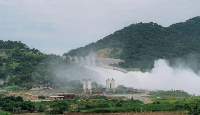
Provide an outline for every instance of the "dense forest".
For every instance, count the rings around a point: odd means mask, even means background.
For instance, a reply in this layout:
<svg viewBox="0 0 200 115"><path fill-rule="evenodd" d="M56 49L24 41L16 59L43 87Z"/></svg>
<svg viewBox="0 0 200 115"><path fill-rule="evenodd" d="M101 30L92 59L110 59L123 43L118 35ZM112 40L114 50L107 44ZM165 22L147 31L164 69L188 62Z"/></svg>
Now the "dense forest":
<svg viewBox="0 0 200 115"><path fill-rule="evenodd" d="M152 22L148 23L143 23L133 24L120 30L113 33L113 34L109 35L102 39L97 41L96 43L92 43L83 47L71 50L63 55L79 56L83 56L87 55L91 52L96 52L101 49L113 49L109 57L122 59L126 61L118 65L124 68L139 68L142 70L150 69L153 68L154 61L158 59L165 59L169 60L172 65L178 61L188 62L191 67L194 71L198 70L200 66L200 45L199 47L200 41L200 17L195 17L184 22L177 23L167 27L162 27L162 26ZM196 62L191 62L191 60L194 61Z"/></svg>
<svg viewBox="0 0 200 115"><path fill-rule="evenodd" d="M81 83L81 79L88 78L84 76L93 77L91 74L94 75L96 74L94 72L90 72L77 64L69 61L69 60L53 54L45 54L34 48L32 49L27 46L19 41L4 41L0 40L0 87L11 86L18 86L23 88L28 89L42 85L56 87L67 87L78 88L82 87Z"/></svg>

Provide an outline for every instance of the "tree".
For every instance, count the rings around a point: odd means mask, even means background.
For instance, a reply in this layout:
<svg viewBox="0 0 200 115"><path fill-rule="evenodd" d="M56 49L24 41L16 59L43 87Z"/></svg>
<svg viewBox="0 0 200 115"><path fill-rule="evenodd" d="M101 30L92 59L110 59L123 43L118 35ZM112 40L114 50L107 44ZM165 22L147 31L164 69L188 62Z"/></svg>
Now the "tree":
<svg viewBox="0 0 200 115"><path fill-rule="evenodd" d="M52 109L50 112L52 114L62 114L66 111L69 110L69 107L67 103L63 101L62 101L60 102L59 102L55 104L50 106Z"/></svg>
<svg viewBox="0 0 200 115"><path fill-rule="evenodd" d="M189 115L200 115L200 100L195 100L195 101L188 103L185 105L186 110L190 111L189 112Z"/></svg>

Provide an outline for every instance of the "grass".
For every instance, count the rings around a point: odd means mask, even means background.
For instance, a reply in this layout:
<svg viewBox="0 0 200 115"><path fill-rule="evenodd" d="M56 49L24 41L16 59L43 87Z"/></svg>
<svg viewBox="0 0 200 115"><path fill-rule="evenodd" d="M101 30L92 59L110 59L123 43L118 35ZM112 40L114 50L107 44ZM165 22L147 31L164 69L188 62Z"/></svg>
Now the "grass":
<svg viewBox="0 0 200 115"><path fill-rule="evenodd" d="M87 110L87 112L102 113L111 113L126 112L145 112L150 111L148 112L164 111L172 111L176 110L176 105L172 104L146 104L144 105L140 105L129 107L121 107L105 108L96 108Z"/></svg>
<svg viewBox="0 0 200 115"><path fill-rule="evenodd" d="M22 91L21 87L20 87L16 85L12 85L14 86L9 86L1 88L3 90L5 90L15 92Z"/></svg>
<svg viewBox="0 0 200 115"><path fill-rule="evenodd" d="M10 113L0 110L0 115L10 115Z"/></svg>

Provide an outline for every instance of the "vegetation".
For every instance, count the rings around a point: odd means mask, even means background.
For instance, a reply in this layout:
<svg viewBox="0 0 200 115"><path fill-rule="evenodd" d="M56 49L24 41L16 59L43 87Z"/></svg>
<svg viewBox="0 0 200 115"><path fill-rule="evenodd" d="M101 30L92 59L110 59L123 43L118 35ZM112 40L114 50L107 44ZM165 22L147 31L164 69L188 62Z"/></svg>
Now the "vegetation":
<svg viewBox="0 0 200 115"><path fill-rule="evenodd" d="M152 68L154 60L162 58L169 60L171 64L175 64L177 57L184 61L192 60L198 66L191 65L191 68L195 71L200 70L200 45L199 47L200 39L200 17L195 17L183 23L174 24L168 27L163 27L154 23L145 23L133 24L108 36L103 39L88 45L83 48L74 49L63 55L80 56L85 56L91 52L95 52L101 49L109 48L113 49L109 57L124 59L126 61L121 63L118 66L126 68L145 71ZM43 53L36 49L32 49L20 42L14 41L4 41L0 40L0 52L6 52L0 55L0 81L4 82L0 84L1 90L18 91L43 85L54 87L60 87L69 88L75 91L79 91L81 84L79 80L77 80L79 76L90 76L88 71L74 63L53 54L49 55ZM139 100L127 99L129 100L115 99L109 99L104 96L93 96L82 100L81 97L74 101L46 102L36 102L24 101L22 97L12 97L14 96L6 97L0 94L0 105L1 109L0 114L5 115L9 114L8 112L12 113L35 112L43 112L53 114L62 114L68 111L85 112L99 112L103 113L116 112L125 112L148 111L178 111L176 110L187 111L192 115L199 115L200 111L200 104L199 97L192 97L184 91L175 90L177 91L163 91L151 92L153 104L145 104ZM41 94L38 98L45 98ZM74 70L81 70L78 72L74 72ZM72 75L74 79L69 79Z"/></svg>
<svg viewBox="0 0 200 115"><path fill-rule="evenodd" d="M7 111L14 113L18 113L29 112L34 112L35 108L35 107L32 102L28 101L24 101L22 97L17 97L12 96L8 97L0 97L0 106L2 110Z"/></svg>
<svg viewBox="0 0 200 115"><path fill-rule="evenodd" d="M160 112L165 111L178 111L182 113L188 113L191 115L199 115L200 111L200 102L199 97L168 97L152 98L153 103L148 104L144 104L139 100L129 99L125 100L121 99L98 99L93 100L94 97L91 97L92 100L82 100L81 97L80 97L74 101L53 101L35 102L25 101L20 97L12 97L14 96L6 97L2 96L1 98L0 96L0 107L1 107L3 111L0 111L1 112L7 111L11 113L20 113L29 112L40 113L57 114L61 114L72 111L77 112L83 112L102 113L106 113L127 112L147 112L147 111L151 112L160 111Z"/></svg>
<svg viewBox="0 0 200 115"><path fill-rule="evenodd" d="M23 90L21 88L21 87L15 85L13 86L9 86L1 88L0 89L7 90L7 91L11 91L15 92Z"/></svg>
<svg viewBox="0 0 200 115"><path fill-rule="evenodd" d="M4 41L0 40L0 53L2 53L0 59L0 89L12 91L17 91L29 89L43 85L44 86L51 87L56 88L54 87L60 88L60 87L64 88L73 89L73 91L75 91L79 92L79 90L74 90L82 87L80 80L80 77L87 76L91 76L90 73L95 76L95 73L89 72L89 69L88 72L83 68L74 63L73 63L66 59L64 59L59 56L51 54L49 55L41 53L40 51L36 49L32 49L27 46L19 41Z"/></svg>
<svg viewBox="0 0 200 115"><path fill-rule="evenodd" d="M67 103L63 101L59 102L55 104L51 105L52 110L49 112L52 114L62 114L69 109L69 107Z"/></svg>
<svg viewBox="0 0 200 115"><path fill-rule="evenodd" d="M172 111L176 110L176 106L172 104L160 104L158 105L151 104L147 105L143 105L128 107L124 108L120 107L116 108L118 107L114 108L116 107L112 108L97 108L88 110L88 112L103 113L110 113L125 112L140 112L153 111L151 112L160 111Z"/></svg>
<svg viewBox="0 0 200 115"><path fill-rule="evenodd" d="M157 96L162 97L160 96L171 97L190 97L190 95L186 92L179 90L165 91L161 91L163 90L159 91L153 91L148 94L152 96Z"/></svg>
<svg viewBox="0 0 200 115"><path fill-rule="evenodd" d="M53 112L48 110L53 110L54 107L55 107L55 112L56 110L58 114L59 109L57 105L56 108L54 105L59 104L57 103L62 103L60 109L63 111L59 113L61 113L69 111L82 112L102 113L108 113L127 112L145 112L150 111L148 112L163 111L178 111L182 113L190 113L190 111L197 111L200 109L196 109L200 106L197 103L199 99L198 98L200 97L162 97L158 99L156 98L151 100L154 102L150 104L142 104L144 103L138 100L128 99L129 100L116 99L112 99L88 100L65 101L63 102L34 102L37 111L39 111L39 108L43 107L44 112L48 113ZM190 115L194 115L196 114L192 114Z"/></svg>
<svg viewBox="0 0 200 115"><path fill-rule="evenodd" d="M39 95L38 98L41 99L45 99L45 96L41 95Z"/></svg>
<svg viewBox="0 0 200 115"><path fill-rule="evenodd" d="M0 58L0 79L2 79L4 80L4 84L5 86L18 85L26 87L30 87L33 86L29 84L32 82L34 82L34 77L37 77L31 74L36 70L36 68L45 57L45 55L38 50L36 49L31 49L23 43L15 41L5 41L0 40L0 46L1 52L5 52L7 58ZM39 72L38 73L40 76Z"/></svg>
<svg viewBox="0 0 200 115"><path fill-rule="evenodd" d="M191 102L186 104L185 107L189 112L189 115L199 115L200 113L200 100L195 100Z"/></svg>
<svg viewBox="0 0 200 115"><path fill-rule="evenodd" d="M171 64L175 64L178 58L185 62L189 61L189 64L186 65L190 66L196 73L200 68L200 45L199 47L200 41L200 35L199 31L200 27L200 17L195 17L184 22L174 24L168 27L163 27L157 24L152 22L148 23L143 23L133 24L120 30L113 33L113 34L109 35L102 39L97 41L96 43L92 43L83 47L71 50L63 55L80 56L86 56L91 52L95 52L101 49L109 48L113 49L109 57L119 58L125 61L119 64L122 68L139 68L144 71L152 68L155 60L160 59L165 59L169 60ZM198 66L194 66L195 63Z"/></svg>
<svg viewBox="0 0 200 115"><path fill-rule="evenodd" d="M0 110L0 115L10 115L10 113Z"/></svg>

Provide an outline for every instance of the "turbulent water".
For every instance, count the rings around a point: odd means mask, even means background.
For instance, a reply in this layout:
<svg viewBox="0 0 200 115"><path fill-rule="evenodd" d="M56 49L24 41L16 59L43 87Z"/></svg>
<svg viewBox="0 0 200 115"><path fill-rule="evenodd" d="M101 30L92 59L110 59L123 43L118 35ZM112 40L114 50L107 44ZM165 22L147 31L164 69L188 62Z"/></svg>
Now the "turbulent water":
<svg viewBox="0 0 200 115"><path fill-rule="evenodd" d="M120 71L95 67L85 67L87 68L97 72L100 74L101 78L100 80L96 82L101 84L105 86L105 80L108 78L114 78L116 82L116 85L123 85L127 87L132 87L138 89L157 90L183 90L191 94L193 94L200 95L200 76L196 74L190 69L181 67L177 68L173 68L169 66L165 60L159 60L155 61L154 67L151 72L144 72L146 73L139 72L135 72L131 71L127 73L124 73Z"/></svg>

